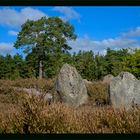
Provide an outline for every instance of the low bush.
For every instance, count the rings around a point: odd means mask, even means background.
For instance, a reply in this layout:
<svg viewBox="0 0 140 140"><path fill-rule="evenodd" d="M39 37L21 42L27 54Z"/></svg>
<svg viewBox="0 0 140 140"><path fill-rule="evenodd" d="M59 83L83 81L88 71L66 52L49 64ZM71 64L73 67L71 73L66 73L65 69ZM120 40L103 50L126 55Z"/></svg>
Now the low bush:
<svg viewBox="0 0 140 140"><path fill-rule="evenodd" d="M99 105L102 105L109 104L109 100L108 89L108 84L101 81L97 82L89 83L86 83L87 91L91 101Z"/></svg>

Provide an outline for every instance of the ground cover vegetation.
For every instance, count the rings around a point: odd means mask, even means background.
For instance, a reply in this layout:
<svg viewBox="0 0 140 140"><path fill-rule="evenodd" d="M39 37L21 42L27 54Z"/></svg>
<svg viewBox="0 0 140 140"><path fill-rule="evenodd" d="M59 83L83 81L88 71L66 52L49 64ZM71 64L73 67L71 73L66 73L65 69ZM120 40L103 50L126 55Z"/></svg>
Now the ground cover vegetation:
<svg viewBox="0 0 140 140"><path fill-rule="evenodd" d="M36 96L30 95L25 92L19 92L12 90L12 87L16 85L22 85L23 81L19 80L13 81L4 80L6 81L1 81L0 94L0 133L58 133L140 133L140 108L133 108L133 110L127 111L124 109L115 109L110 106L102 106L98 107L91 103L75 108L62 103L54 103L50 105L45 101L43 100L43 96ZM30 79L28 83L28 87L33 87L35 83L39 86L43 82L48 83L48 86L44 87L46 92L48 90L52 87L52 81L43 80L39 80ZM27 85L26 81L25 79L26 87Z"/></svg>

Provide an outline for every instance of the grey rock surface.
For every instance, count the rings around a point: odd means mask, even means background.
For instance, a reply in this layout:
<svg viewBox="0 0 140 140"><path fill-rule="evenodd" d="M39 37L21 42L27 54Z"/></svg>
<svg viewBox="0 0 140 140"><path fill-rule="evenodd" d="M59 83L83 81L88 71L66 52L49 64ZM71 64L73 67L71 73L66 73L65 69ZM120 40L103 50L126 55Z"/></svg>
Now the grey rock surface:
<svg viewBox="0 0 140 140"><path fill-rule="evenodd" d="M14 87L12 88L16 91L22 92L23 91L27 93L32 95L36 95L37 96L42 94L43 93L34 88L24 88L18 87Z"/></svg>
<svg viewBox="0 0 140 140"><path fill-rule="evenodd" d="M111 83L109 82L115 77L111 74L109 74L105 76L104 75L103 82Z"/></svg>
<svg viewBox="0 0 140 140"><path fill-rule="evenodd" d="M86 80L88 79L83 79L84 83L87 84L93 84L93 82Z"/></svg>
<svg viewBox="0 0 140 140"><path fill-rule="evenodd" d="M133 106L140 105L140 82L139 80L135 78L135 76L128 72L121 72L118 76L112 79L110 83L110 97L112 105L116 108L120 108L123 107L127 109L128 109Z"/></svg>
<svg viewBox="0 0 140 140"><path fill-rule="evenodd" d="M68 64L64 64L61 69L60 72L56 81L55 87L56 91L54 98L57 102L58 101L65 103L68 103L66 104L71 105L77 107L80 105L85 104L88 100L87 90L84 82L82 78L78 72L77 72L76 68L73 67Z"/></svg>
<svg viewBox="0 0 140 140"><path fill-rule="evenodd" d="M33 95L37 96L44 95L44 101L49 101L50 103L53 99L52 100L53 97L51 93L44 93L34 88L28 88L30 89L26 88L13 87L14 90L17 91L22 92L23 91L29 94L29 95Z"/></svg>

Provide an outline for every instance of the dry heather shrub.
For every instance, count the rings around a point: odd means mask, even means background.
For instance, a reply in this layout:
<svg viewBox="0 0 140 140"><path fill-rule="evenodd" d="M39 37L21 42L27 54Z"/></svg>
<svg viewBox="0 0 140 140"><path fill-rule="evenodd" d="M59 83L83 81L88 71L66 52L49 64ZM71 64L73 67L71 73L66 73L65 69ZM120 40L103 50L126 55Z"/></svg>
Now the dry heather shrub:
<svg viewBox="0 0 140 140"><path fill-rule="evenodd" d="M43 79L19 79L14 81L6 80L0 80L0 102L5 103L17 103L19 100L19 95L26 93L26 91L22 91L22 87L23 88L34 88L40 91L40 92L47 93L47 92L52 90L54 86L54 81L50 79L47 80ZM18 90L18 87L21 88L21 90Z"/></svg>
<svg viewBox="0 0 140 140"><path fill-rule="evenodd" d="M86 84L88 94L90 98L90 100L98 104L104 104L102 105L107 104L109 103L109 101L108 88L108 84L106 83L104 83L100 81L96 82L93 82L93 84Z"/></svg>
<svg viewBox="0 0 140 140"><path fill-rule="evenodd" d="M68 132L83 133L139 133L140 131L139 116L140 118L140 110L135 110L131 112L128 112L124 110L115 110L112 108L98 108L86 107L86 106L78 110L75 111L74 110L72 116L70 110L68 110L67 118L71 118L67 123L70 128L68 129L70 130L72 130ZM75 123L75 125L71 125Z"/></svg>
<svg viewBox="0 0 140 140"><path fill-rule="evenodd" d="M24 100L21 105L21 110L19 116L18 116L20 124L19 126L22 126L22 128L19 128L20 132L23 133L70 133L71 132L75 133L77 128L75 127L77 127L75 123L76 121L76 115L75 118L73 113L74 109L67 106L59 103L55 104L48 105L43 99L42 97L38 97L32 96L31 97L27 96Z"/></svg>
<svg viewBox="0 0 140 140"><path fill-rule="evenodd" d="M21 103L22 97L23 96L28 93L25 93L27 92L20 90L22 91L19 91L15 89L11 86L7 87L9 86L1 86L0 89L0 103L4 103L8 105L8 103L10 107L10 104L18 104L20 101Z"/></svg>
<svg viewBox="0 0 140 140"><path fill-rule="evenodd" d="M6 80L0 80L0 102L5 103L17 103L19 100L19 95L26 93L26 91L22 91L22 87L25 88L34 88L40 91L40 92L47 93L47 92L52 90L54 86L54 81L50 79L47 80L43 79L19 79L14 81ZM17 89L19 88L17 87L21 88L21 91Z"/></svg>
<svg viewBox="0 0 140 140"><path fill-rule="evenodd" d="M17 119L17 117L16 117L19 111L19 109L17 105L10 104L4 103L0 103L0 133L15 133L19 131L16 131L15 123L18 124L17 126L20 124Z"/></svg>
<svg viewBox="0 0 140 140"><path fill-rule="evenodd" d="M10 114L8 110L6 113L2 114L2 111L0 114L1 119L0 120L0 132L3 133L41 133L39 132L43 133L42 127L44 126L43 117L40 115L42 110L43 109L41 104L39 104L40 102L40 100L28 97L28 95L27 95L23 97L25 98L23 99L22 97L22 102L19 106L19 107L16 111L12 110L11 109ZM36 103L38 103L38 107L37 105Z"/></svg>
<svg viewBox="0 0 140 140"><path fill-rule="evenodd" d="M12 86L13 82L14 81L8 80L0 80L0 87L8 87Z"/></svg>
<svg viewBox="0 0 140 140"><path fill-rule="evenodd" d="M22 132L25 133L45 133L44 128L45 130L45 124L46 126L44 118L41 114L41 113L46 105L47 105L45 101L44 103L43 97L40 96L36 97L38 96L29 95L31 96L27 95L22 99L22 101L20 105L20 112L19 117L21 126L20 124L21 127L22 125Z"/></svg>
<svg viewBox="0 0 140 140"><path fill-rule="evenodd" d="M81 111L81 108L78 112L79 116L80 121L81 119L81 124L79 124L84 131L84 132L82 130L82 133L138 133L140 132L140 123L139 125L140 110L133 110L132 112L128 112L124 110L114 110L113 108L109 107L102 108L96 107L92 108L88 106L89 107L84 107ZM83 110L85 111L82 111Z"/></svg>
<svg viewBox="0 0 140 140"><path fill-rule="evenodd" d="M76 111L75 109L71 107L66 105L67 104L58 103L54 103L56 104L53 104L47 107L43 112L44 116L45 114L46 121L49 126L50 127L53 129L49 130L48 131L48 132L53 133L78 133L79 131L78 121Z"/></svg>
<svg viewBox="0 0 140 140"><path fill-rule="evenodd" d="M0 102L3 103L13 103L13 104L18 102L18 95L19 95L17 91L16 91L11 87L6 86L8 87L1 86L3 87L0 87Z"/></svg>
<svg viewBox="0 0 140 140"><path fill-rule="evenodd" d="M23 102L18 111L14 111L14 113L8 113L8 114L7 118L5 112L4 114L0 113L0 132L3 133L140 133L140 110L136 109L128 111L124 110L114 110L113 108L109 107L99 107L85 106L78 108L73 108L60 103L54 104L49 105L42 101L42 99L37 97L26 97ZM5 115L3 116L1 118L1 115Z"/></svg>
<svg viewBox="0 0 140 140"><path fill-rule="evenodd" d="M13 91L9 86L4 85L0 87L0 97L1 95L0 102L0 117L0 133L140 133L140 109L135 108L132 110L128 111L120 109L116 110L111 107L107 106L103 107L96 107L91 105L87 105L77 108L73 108L64 104L58 103L54 103L49 105L44 101L43 96L34 96L26 94L21 92L20 94ZM101 83L100 85L95 85L98 83L93 83L88 90L88 93L90 90L90 96L94 101L97 99L107 100L107 95L105 94L106 86ZM11 102L9 98L15 98L13 99L19 102ZM10 102L2 100L9 100ZM6 96L8 97L1 97Z"/></svg>
<svg viewBox="0 0 140 140"><path fill-rule="evenodd" d="M37 79L34 78L30 79L24 79L16 80L13 82L13 86L18 87L30 88L34 88L39 89L44 91L49 90L53 88L54 82L53 80L49 79L45 80L47 79Z"/></svg>

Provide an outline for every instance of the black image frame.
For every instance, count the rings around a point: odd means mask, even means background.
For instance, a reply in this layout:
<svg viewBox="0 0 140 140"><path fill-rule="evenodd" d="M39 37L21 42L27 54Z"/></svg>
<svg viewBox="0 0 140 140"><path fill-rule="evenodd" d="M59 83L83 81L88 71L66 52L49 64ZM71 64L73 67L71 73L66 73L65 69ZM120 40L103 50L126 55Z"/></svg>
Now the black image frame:
<svg viewBox="0 0 140 140"><path fill-rule="evenodd" d="M22 6L20 5L25 6L135 6L140 5L140 0L0 0L0 5L3 6Z"/></svg>
<svg viewBox="0 0 140 140"><path fill-rule="evenodd" d="M0 0L0 6L140 6L140 0ZM43 134L27 134L23 135L19 134L1 134L0 136L0 140L4 140L9 139L9 140L13 139L13 140L17 139L20 140L24 139L28 140L33 139L37 139L41 140L46 139L54 139L56 140L61 139L59 140L63 139L78 140L76 139L95 140L93 139L101 140L103 139L110 140L114 139L121 140L127 139L138 140L140 139L140 134L51 134L47 135Z"/></svg>

